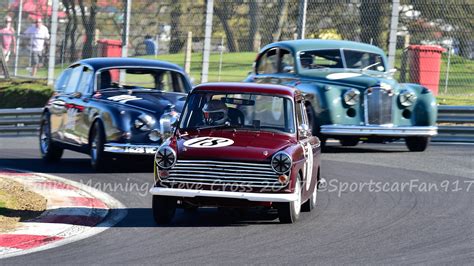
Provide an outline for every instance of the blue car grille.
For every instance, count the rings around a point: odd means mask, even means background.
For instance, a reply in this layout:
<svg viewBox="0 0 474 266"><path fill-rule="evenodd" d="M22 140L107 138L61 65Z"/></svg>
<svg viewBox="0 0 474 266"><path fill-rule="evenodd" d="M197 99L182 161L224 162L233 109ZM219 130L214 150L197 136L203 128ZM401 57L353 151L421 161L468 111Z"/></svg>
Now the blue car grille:
<svg viewBox="0 0 474 266"><path fill-rule="evenodd" d="M278 180L278 175L272 169L270 163L253 163L237 162L198 160L178 160L173 168L169 170L169 175L167 179L162 179L161 183L184 184L192 184L208 186L241 186L251 188L273 189L285 187Z"/></svg>
<svg viewBox="0 0 474 266"><path fill-rule="evenodd" d="M393 93L381 88L377 87L372 87L365 91L364 105L365 117L365 125L377 125L392 124L392 107Z"/></svg>

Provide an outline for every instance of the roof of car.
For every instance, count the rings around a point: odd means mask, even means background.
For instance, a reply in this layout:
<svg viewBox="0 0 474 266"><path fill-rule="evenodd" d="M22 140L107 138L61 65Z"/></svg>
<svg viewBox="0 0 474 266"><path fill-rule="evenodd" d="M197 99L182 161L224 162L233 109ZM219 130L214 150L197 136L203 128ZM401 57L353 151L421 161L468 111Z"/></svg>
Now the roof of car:
<svg viewBox="0 0 474 266"><path fill-rule="evenodd" d="M144 66L142 67L165 68L180 71L182 71L182 68L175 64L163 61L157 60L146 59L134 58L108 57L99 57L95 58L84 59L77 62L75 64L79 63L88 65L92 67L93 69L98 70L103 68L112 67L125 67L130 66L137 67Z"/></svg>
<svg viewBox="0 0 474 266"><path fill-rule="evenodd" d="M277 95L284 95L293 97L301 93L297 89L287 86L272 84L249 83L239 82L218 82L214 83L207 83L201 84L197 86L193 89L193 92L198 91L219 91L231 93L248 93L252 92L257 93L261 93Z"/></svg>
<svg viewBox="0 0 474 266"><path fill-rule="evenodd" d="M373 45L358 42L338 40L332 40L310 39L306 39L302 40L297 40L283 41L270 44L264 47L262 51L275 46L284 47L291 49L295 51L302 51L316 49L339 49L343 48L350 49L361 50L369 52L384 54L383 50Z"/></svg>

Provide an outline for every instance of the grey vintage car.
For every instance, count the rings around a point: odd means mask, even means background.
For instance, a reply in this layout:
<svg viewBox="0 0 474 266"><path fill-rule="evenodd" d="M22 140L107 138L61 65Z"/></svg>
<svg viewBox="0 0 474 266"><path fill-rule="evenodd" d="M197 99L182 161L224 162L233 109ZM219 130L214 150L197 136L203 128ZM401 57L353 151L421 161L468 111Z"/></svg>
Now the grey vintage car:
<svg viewBox="0 0 474 266"><path fill-rule="evenodd" d="M105 167L109 158L121 155L129 155L133 156L146 155L153 156L161 143L171 132L173 123L177 121L185 101L186 97L192 86L184 72L179 66L162 61L126 58L94 58L78 61L67 68L59 77L55 85L55 93L46 105L42 116L40 130L40 149L43 159L47 161L55 161L61 158L64 148L90 154L92 166L97 169Z"/></svg>
<svg viewBox="0 0 474 266"><path fill-rule="evenodd" d="M436 100L430 90L418 84L401 84L391 77L394 71L388 69L386 56L382 50L372 45L348 41L310 40L295 40L269 44L262 49L255 62L253 71L245 81L249 82L276 83L295 87L304 93L307 100L306 104L313 133L323 141L329 138L338 139L343 146L356 146L360 140L371 142L385 142L403 138L410 151L424 151L427 147L431 137L437 134L436 120L437 114Z"/></svg>

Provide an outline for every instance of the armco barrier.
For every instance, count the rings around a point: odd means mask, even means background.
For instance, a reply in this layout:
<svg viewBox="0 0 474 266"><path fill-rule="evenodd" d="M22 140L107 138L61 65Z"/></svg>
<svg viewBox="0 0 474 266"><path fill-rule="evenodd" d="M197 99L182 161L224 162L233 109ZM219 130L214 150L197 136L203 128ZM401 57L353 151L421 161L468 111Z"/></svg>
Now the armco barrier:
<svg viewBox="0 0 474 266"><path fill-rule="evenodd" d="M474 142L474 106L439 106L438 111L438 135L432 139L434 141L459 142ZM38 131L42 108L29 108L25 109L0 109L0 135L36 135Z"/></svg>

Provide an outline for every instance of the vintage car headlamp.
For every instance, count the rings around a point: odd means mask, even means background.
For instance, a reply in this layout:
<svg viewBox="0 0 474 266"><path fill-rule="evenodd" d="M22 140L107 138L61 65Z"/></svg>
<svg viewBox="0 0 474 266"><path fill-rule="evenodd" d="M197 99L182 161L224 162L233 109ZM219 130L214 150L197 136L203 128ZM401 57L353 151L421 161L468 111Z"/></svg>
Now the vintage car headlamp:
<svg viewBox="0 0 474 266"><path fill-rule="evenodd" d="M406 89L402 90L399 96L399 100L401 105L407 107L413 105L416 101L417 97L414 91L413 91L409 89Z"/></svg>
<svg viewBox="0 0 474 266"><path fill-rule="evenodd" d="M154 126L156 122L156 120L152 117L150 115L142 114L134 121L134 124L135 128L144 131L150 131Z"/></svg>
<svg viewBox="0 0 474 266"><path fill-rule="evenodd" d="M355 89L348 89L343 95L344 102L348 105L353 106L351 105L355 105L359 100L360 96L360 91Z"/></svg>
<svg viewBox="0 0 474 266"><path fill-rule="evenodd" d="M160 122L159 120L160 126L160 131L164 137L165 138L169 137L173 131L175 127L180 116L180 113L179 113L174 110L167 112L165 112L160 118Z"/></svg>
<svg viewBox="0 0 474 266"><path fill-rule="evenodd" d="M283 174L288 172L291 168L292 164L292 160L289 154L285 152L277 152L272 158L271 162L271 166L274 171L279 174Z"/></svg>
<svg viewBox="0 0 474 266"><path fill-rule="evenodd" d="M176 162L176 153L171 147L167 146L161 146L158 150L155 155L155 161L159 168L162 169L169 169L173 167Z"/></svg>

